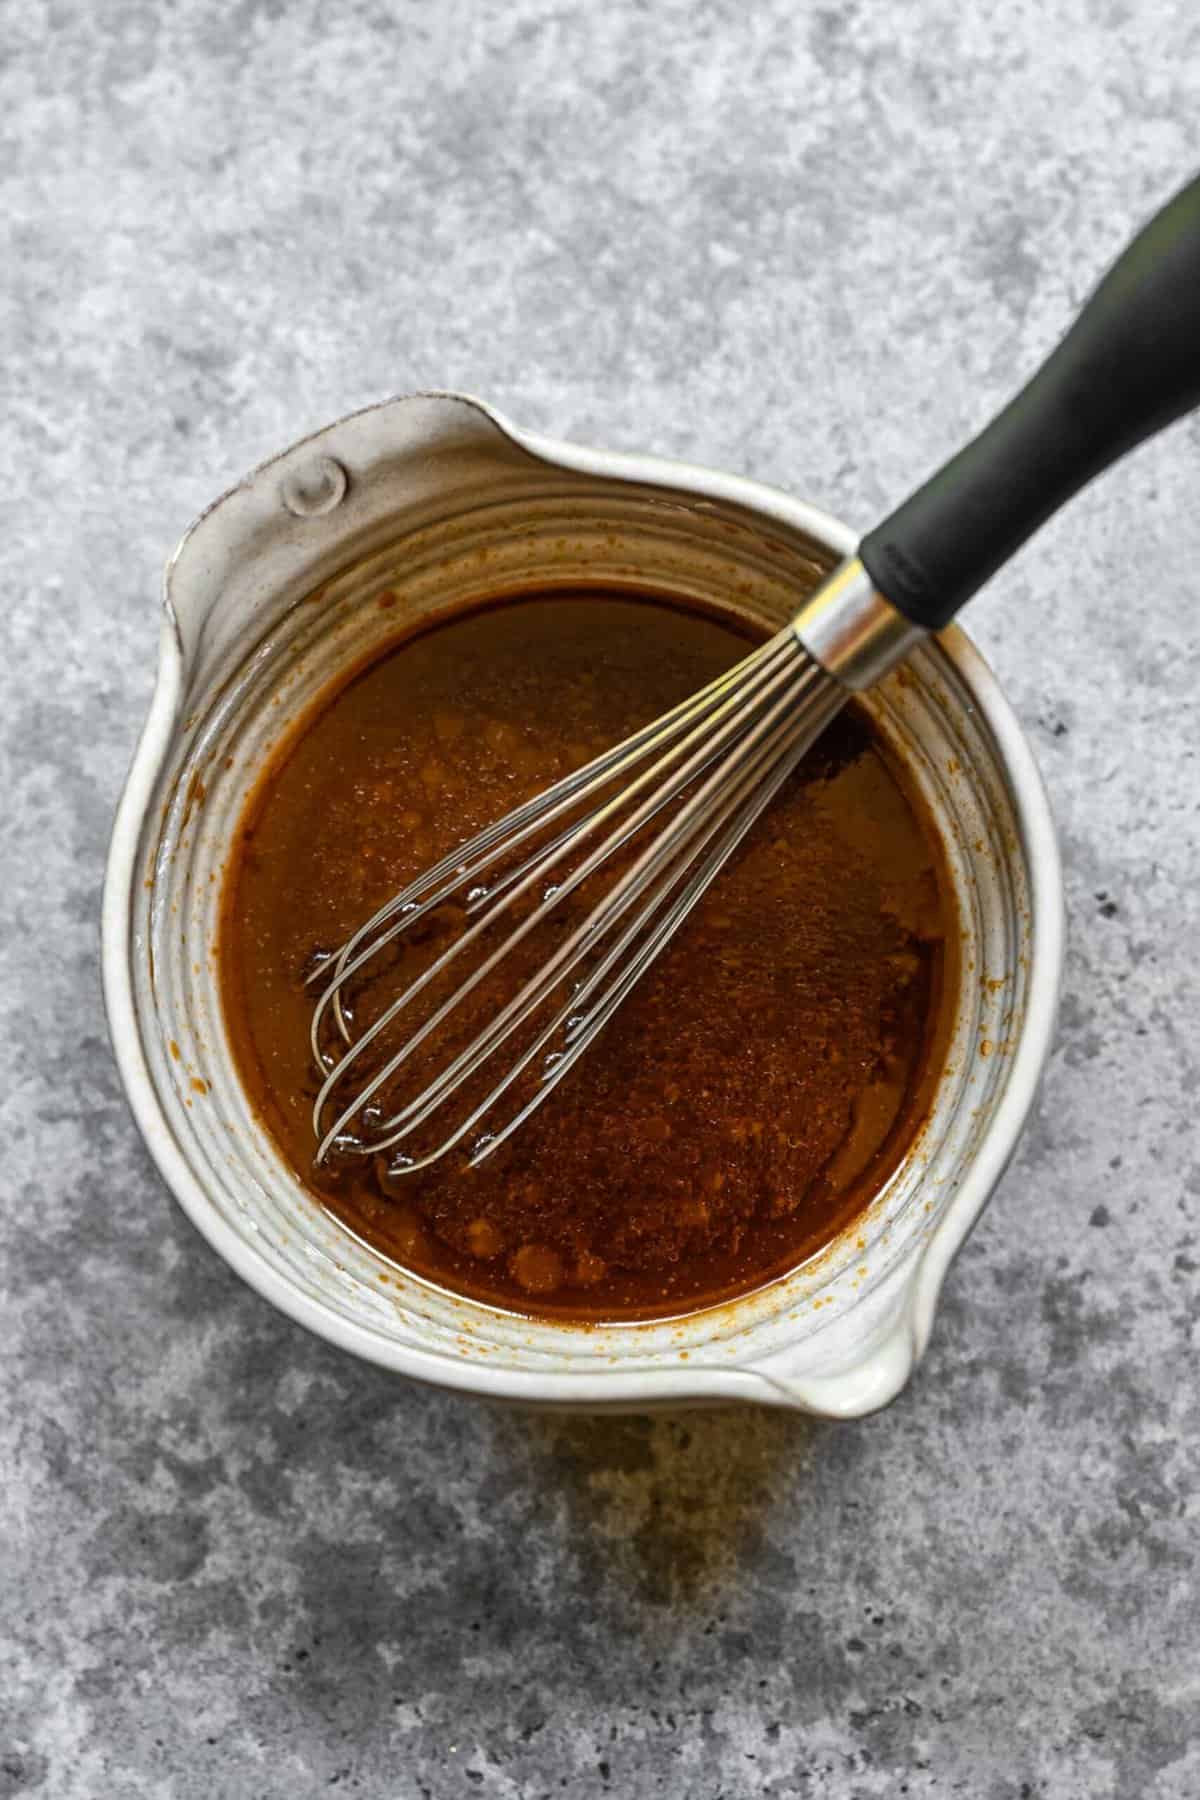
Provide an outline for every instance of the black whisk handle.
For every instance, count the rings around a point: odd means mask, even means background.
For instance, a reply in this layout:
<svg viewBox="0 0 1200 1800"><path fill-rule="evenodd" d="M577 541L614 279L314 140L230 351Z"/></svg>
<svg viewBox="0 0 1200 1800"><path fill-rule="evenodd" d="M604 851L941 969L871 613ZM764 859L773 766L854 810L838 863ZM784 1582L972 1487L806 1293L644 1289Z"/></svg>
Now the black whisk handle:
<svg viewBox="0 0 1200 1800"><path fill-rule="evenodd" d="M1200 181L1198 177L1174 197L1142 230L1097 287L1063 340L1016 398L969 444L862 540L858 554L877 589L915 624L935 629L946 623L1043 522L1087 483L1126 452L1200 403Z"/></svg>

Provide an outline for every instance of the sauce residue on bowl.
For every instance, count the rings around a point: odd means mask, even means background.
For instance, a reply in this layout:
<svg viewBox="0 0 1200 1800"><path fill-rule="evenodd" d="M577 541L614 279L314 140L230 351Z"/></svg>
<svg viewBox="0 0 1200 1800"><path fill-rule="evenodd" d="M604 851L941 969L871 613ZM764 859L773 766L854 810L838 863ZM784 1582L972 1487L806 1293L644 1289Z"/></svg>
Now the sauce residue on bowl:
<svg viewBox="0 0 1200 1800"><path fill-rule="evenodd" d="M954 898L937 832L909 778L858 703L850 704L787 783L687 922L573 1071L513 1139L474 1170L455 1154L421 1174L398 1173L379 1157L316 1167L310 1113L318 1082L308 1049L314 955L334 948L400 886L493 819L697 690L745 652L748 626L656 597L580 590L521 596L455 615L388 646L325 694L282 744L245 808L225 881L219 949L224 1010L238 1069L254 1107L298 1178L359 1237L405 1268L460 1294L543 1318L614 1320L684 1313L756 1288L808 1259L854 1220L905 1157L928 1110L948 1039L957 969Z"/></svg>

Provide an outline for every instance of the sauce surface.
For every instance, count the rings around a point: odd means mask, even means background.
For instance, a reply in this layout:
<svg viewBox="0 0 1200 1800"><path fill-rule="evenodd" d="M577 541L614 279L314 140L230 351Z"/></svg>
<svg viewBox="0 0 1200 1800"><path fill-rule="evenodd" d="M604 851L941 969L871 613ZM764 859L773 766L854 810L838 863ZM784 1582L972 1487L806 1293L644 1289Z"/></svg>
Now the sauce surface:
<svg viewBox="0 0 1200 1800"><path fill-rule="evenodd" d="M688 920L577 1066L507 1145L473 1171L454 1153L427 1172L400 1174L380 1156L315 1168L311 1108L319 1083L309 1052L313 967L398 888L484 825L692 693L746 653L747 628L659 600L588 591L525 596L452 617L388 648L299 721L246 806L226 878L219 952L224 1007L240 1074L255 1107L300 1180L359 1236L399 1264L452 1290L535 1316L586 1319L646 1318L695 1309L756 1287L812 1256L859 1214L902 1158L928 1109L948 1028L955 973L955 905L936 832L863 710L851 703L793 775ZM508 979L483 1005L510 998Z"/></svg>

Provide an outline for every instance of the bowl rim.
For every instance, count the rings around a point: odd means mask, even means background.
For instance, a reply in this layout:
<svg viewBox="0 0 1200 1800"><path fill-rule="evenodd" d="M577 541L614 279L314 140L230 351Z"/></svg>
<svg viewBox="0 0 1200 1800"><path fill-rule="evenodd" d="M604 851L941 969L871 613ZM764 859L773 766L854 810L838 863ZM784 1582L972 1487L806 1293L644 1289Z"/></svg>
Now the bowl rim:
<svg viewBox="0 0 1200 1800"><path fill-rule="evenodd" d="M550 1370L503 1367L407 1345L351 1320L295 1286L228 1223L178 1147L160 1106L142 1044L132 980L134 887L147 808L173 736L184 683L184 654L170 599L170 576L187 540L220 499L193 521L166 565L157 677L148 713L115 815L104 881L101 930L103 988L114 1054L132 1112L158 1171L192 1223L222 1259L260 1295L310 1332L365 1361L440 1388L542 1406L635 1408L654 1402L737 1399L798 1406L830 1416L858 1414L893 1397L892 1391L861 1405L861 1369L840 1390L838 1377L797 1384L797 1391L748 1365L729 1369L695 1354L686 1366L645 1367L621 1364ZM1030 985L1024 1017L1003 1090L975 1157L907 1279L902 1330L910 1349L896 1391L927 1344L944 1278L1016 1148L1052 1044L1065 951L1064 891L1057 835L1046 790L1028 738L984 657L956 624L938 635L943 650L962 678L993 736L1006 777L1028 867ZM406 398L446 398L475 407L507 437L540 461L595 476L675 489L747 508L818 540L844 557L854 553L858 539L852 529L824 509L756 480L679 460L597 449L521 429L494 408L470 395L396 396L343 418L304 440L309 447L353 420L403 404ZM227 492L236 493L296 450L295 444L262 464Z"/></svg>

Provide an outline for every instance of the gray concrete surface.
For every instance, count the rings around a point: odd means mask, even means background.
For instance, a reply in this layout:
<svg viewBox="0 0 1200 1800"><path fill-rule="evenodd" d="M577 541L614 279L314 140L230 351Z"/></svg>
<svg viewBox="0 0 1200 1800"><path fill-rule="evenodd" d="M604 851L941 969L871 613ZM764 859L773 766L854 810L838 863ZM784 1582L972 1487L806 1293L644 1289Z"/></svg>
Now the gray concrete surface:
<svg viewBox="0 0 1200 1800"><path fill-rule="evenodd" d="M753 4L746 0L262 3L6 0L0 7L0 824L2 850L0 1795L79 1799L353 1793L399 1800L939 1796L1002 1800L1189 1800L1200 1792L1197 1363L1200 1275L1197 688L1200 684L1200 430L1193 421L1095 488L995 584L972 618L1036 742L1065 838L1073 937L1060 1042L1025 1146L954 1275L929 1359L903 1401L874 1422L839 1430L755 1412L604 1423L530 1421L417 1392L313 1342L240 1285L193 1234L153 1173L126 1111L108 1052L96 967L98 886L111 813L151 687L159 565L193 512L252 462L349 407L423 384L475 389L534 427L743 469L867 522L1008 393L1136 219L1197 163L1200 15L1188 0Z"/></svg>

